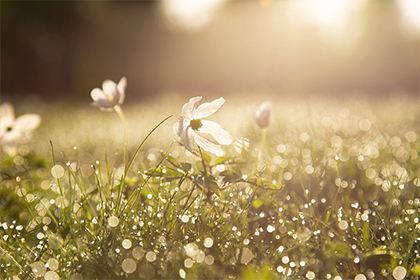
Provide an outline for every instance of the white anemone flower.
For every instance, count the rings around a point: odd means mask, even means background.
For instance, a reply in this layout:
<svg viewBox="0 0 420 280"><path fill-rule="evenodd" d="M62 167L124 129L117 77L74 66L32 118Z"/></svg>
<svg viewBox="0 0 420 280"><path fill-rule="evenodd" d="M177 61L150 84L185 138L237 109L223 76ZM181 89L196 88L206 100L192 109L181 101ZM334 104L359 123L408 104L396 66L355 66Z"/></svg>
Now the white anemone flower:
<svg viewBox="0 0 420 280"><path fill-rule="evenodd" d="M17 149L19 145L24 143L31 139L31 133L40 125L41 121L41 117L36 114L25 114L15 119L15 115L13 106L7 102L0 106L0 145L3 149L9 156L13 156L17 154Z"/></svg>
<svg viewBox="0 0 420 280"><path fill-rule="evenodd" d="M272 103L268 101L265 102L263 102L257 109L256 105L251 106L250 111L251 114L254 121L260 128L264 128L268 126L270 121L270 116L272 107Z"/></svg>
<svg viewBox="0 0 420 280"><path fill-rule="evenodd" d="M90 94L94 102L90 104L98 107L102 110L106 110L109 111L113 110L116 105L120 105L124 102L125 96L125 89L127 85L127 79L124 77L122 77L118 84L108 79L104 81L103 80L102 89L96 88L93 89Z"/></svg>
<svg viewBox="0 0 420 280"><path fill-rule="evenodd" d="M201 119L212 115L218 111L225 102L225 98L220 98L208 103L204 103L196 108L197 103L203 98L199 96L190 99L188 103L184 104L182 110L182 114L179 118L178 122L174 125L174 132L179 136L181 141L189 151L193 151L196 145L202 148L206 151L215 154L216 156L220 156L224 155L224 151L220 145L230 145L232 142L232 137L228 132L222 129L220 125L211 121L203 120Z"/></svg>

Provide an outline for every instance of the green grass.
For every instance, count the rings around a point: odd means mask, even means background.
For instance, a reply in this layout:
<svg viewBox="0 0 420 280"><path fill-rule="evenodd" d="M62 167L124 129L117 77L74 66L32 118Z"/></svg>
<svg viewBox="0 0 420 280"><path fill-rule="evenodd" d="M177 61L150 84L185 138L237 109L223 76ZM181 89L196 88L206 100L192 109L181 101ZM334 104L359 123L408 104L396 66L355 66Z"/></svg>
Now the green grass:
<svg viewBox="0 0 420 280"><path fill-rule="evenodd" d="M102 279L241 279L402 279L401 274L407 273L404 279L420 279L419 253L420 227L420 126L418 100L356 101L317 101L273 100L272 121L265 132L256 128L247 112L250 102L227 98L226 105L212 118L233 135L234 144L225 148L226 156L219 158L206 153L189 153L176 139L172 129L186 100L161 99L152 103L123 106L128 122L128 164L124 166L123 127L115 113L105 113L87 105L65 109L58 105L49 105L41 112L43 124L35 133L31 142L25 145L15 157L1 156L0 217L0 278L21 279ZM24 107L25 112L33 112L36 108ZM174 116L159 125L169 114Z"/></svg>

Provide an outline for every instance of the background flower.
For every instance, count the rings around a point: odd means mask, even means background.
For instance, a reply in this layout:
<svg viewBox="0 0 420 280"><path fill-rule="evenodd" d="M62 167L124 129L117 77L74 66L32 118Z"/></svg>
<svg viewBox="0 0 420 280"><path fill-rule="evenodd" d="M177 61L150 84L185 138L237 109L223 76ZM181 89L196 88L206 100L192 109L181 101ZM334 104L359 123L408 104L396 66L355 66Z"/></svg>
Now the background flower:
<svg viewBox="0 0 420 280"><path fill-rule="evenodd" d="M267 102L263 102L257 109L256 105L251 106L250 111L254 121L260 128L264 128L268 126L270 121L270 116L272 107L272 103L268 101L265 101Z"/></svg>
<svg viewBox="0 0 420 280"><path fill-rule="evenodd" d="M127 79L124 77L122 77L117 85L114 81L108 79L103 82L102 86L102 90L98 88L94 88L90 94L94 102L91 104L98 107L102 110L112 110L116 105L120 105L124 102L125 96L125 89L127 85Z"/></svg>
<svg viewBox="0 0 420 280"><path fill-rule="evenodd" d="M31 136L31 132L35 130L39 126L41 122L41 117L36 114L25 114L15 119L14 108L10 103L5 103L0 106L0 145L7 154L11 156L15 155L17 152L17 147L21 144L27 142Z"/></svg>

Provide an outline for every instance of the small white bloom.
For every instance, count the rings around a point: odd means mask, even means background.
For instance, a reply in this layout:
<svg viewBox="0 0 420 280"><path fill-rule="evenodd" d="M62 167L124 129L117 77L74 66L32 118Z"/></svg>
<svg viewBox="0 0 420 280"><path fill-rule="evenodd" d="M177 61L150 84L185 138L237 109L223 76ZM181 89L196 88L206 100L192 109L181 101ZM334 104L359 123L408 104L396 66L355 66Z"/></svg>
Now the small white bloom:
<svg viewBox="0 0 420 280"><path fill-rule="evenodd" d="M15 119L14 109L12 105L6 102L0 106L0 145L3 149L8 155L12 156L16 155L18 145L27 142L30 138L33 131L40 125L41 121L41 117L36 114L25 114Z"/></svg>
<svg viewBox="0 0 420 280"><path fill-rule="evenodd" d="M225 102L225 98L220 98L208 103L204 103L196 108L196 104L203 98L199 96L190 99L188 103L184 104L181 115L178 121L174 126L174 131L180 138L180 140L188 150L192 151L196 144L208 152L215 154L216 156L220 156L224 155L224 151L220 145L230 145L232 142L232 137L227 131L223 130L219 124L211 121L202 120L202 119L211 115L218 111Z"/></svg>
<svg viewBox="0 0 420 280"><path fill-rule="evenodd" d="M103 82L102 86L102 90L98 88L93 89L90 94L94 102L91 104L98 107L102 110L112 110L116 105L120 105L124 102L125 96L125 89L127 85L127 79L124 77L122 77L119 82L118 85L114 82L108 79Z"/></svg>
<svg viewBox="0 0 420 280"><path fill-rule="evenodd" d="M264 102L257 108L255 105L251 106L250 111L254 121L260 128L264 128L268 126L270 121L270 116L272 107L272 103L267 101L265 102Z"/></svg>

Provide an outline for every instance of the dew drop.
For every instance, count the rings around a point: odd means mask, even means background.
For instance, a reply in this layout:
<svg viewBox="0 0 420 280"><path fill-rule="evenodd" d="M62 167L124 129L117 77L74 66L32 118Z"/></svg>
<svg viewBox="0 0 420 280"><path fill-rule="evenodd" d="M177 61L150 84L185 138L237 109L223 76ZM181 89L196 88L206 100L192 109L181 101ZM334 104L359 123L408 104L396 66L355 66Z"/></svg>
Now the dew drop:
<svg viewBox="0 0 420 280"><path fill-rule="evenodd" d="M126 259L125 258L121 265L122 268L124 272L126 272L128 274L132 273L137 269L137 265L135 261L133 259L129 258Z"/></svg>
<svg viewBox="0 0 420 280"><path fill-rule="evenodd" d="M284 256L282 259L282 262L285 264L289 263L290 260L288 256Z"/></svg>
<svg viewBox="0 0 420 280"><path fill-rule="evenodd" d="M208 265L212 265L214 262L214 257L211 255L207 255L205 258L204 262Z"/></svg>
<svg viewBox="0 0 420 280"><path fill-rule="evenodd" d="M291 172L285 172L283 176L284 179L288 181L292 179L293 176Z"/></svg>
<svg viewBox="0 0 420 280"><path fill-rule="evenodd" d="M142 248L138 246L136 247L132 250L132 254L135 259L139 260L144 257L144 252Z"/></svg>
<svg viewBox="0 0 420 280"><path fill-rule="evenodd" d="M59 265L59 264L58 260L54 258L50 258L47 263L48 264L46 264L49 269L52 270L57 270Z"/></svg>
<svg viewBox="0 0 420 280"><path fill-rule="evenodd" d="M311 271L308 271L306 274L306 278L311 280L315 278L315 273Z"/></svg>
<svg viewBox="0 0 420 280"><path fill-rule="evenodd" d="M132 245L132 242L128 239L124 239L126 240L123 240L122 244L123 248L128 249L130 249Z"/></svg>
<svg viewBox="0 0 420 280"><path fill-rule="evenodd" d="M240 262L244 264L248 263L252 260L253 256L252 251L246 247L245 246L242 250L242 254L241 257Z"/></svg>
<svg viewBox="0 0 420 280"><path fill-rule="evenodd" d="M393 271L392 276L393 274L393 276L396 280L400 280L404 279L407 273L407 271L404 267L400 266L397 266Z"/></svg>
<svg viewBox="0 0 420 280"><path fill-rule="evenodd" d="M341 230L346 230L348 227L348 222L344 220L340 221L338 225Z"/></svg>
<svg viewBox="0 0 420 280"><path fill-rule="evenodd" d="M64 168L60 165L56 165L51 168L51 173L53 177L58 179L59 178L60 178L64 176Z"/></svg>
<svg viewBox="0 0 420 280"><path fill-rule="evenodd" d="M49 271L45 274L44 279L47 280L59 280L60 278L58 274L54 271Z"/></svg>
<svg viewBox="0 0 420 280"><path fill-rule="evenodd" d="M179 274L182 279L185 279L186 275L186 273L183 269L179 269Z"/></svg>
<svg viewBox="0 0 420 280"><path fill-rule="evenodd" d="M118 226L119 222L119 219L115 216L113 215L109 217L108 222L108 226L113 227L114 227Z"/></svg>
<svg viewBox="0 0 420 280"><path fill-rule="evenodd" d="M194 263L192 259L188 258L184 260L184 265L186 268L190 268L192 267Z"/></svg>
<svg viewBox="0 0 420 280"><path fill-rule="evenodd" d="M206 248L208 248L212 247L214 243L213 241L214 240L209 237L208 237L206 238L205 238L203 243Z"/></svg>
<svg viewBox="0 0 420 280"><path fill-rule="evenodd" d="M354 279L355 280L367 280L366 276L363 274L357 274Z"/></svg>
<svg viewBox="0 0 420 280"><path fill-rule="evenodd" d="M359 126L360 130L364 131L368 131L371 127L371 123L368 119L364 119L359 122Z"/></svg>
<svg viewBox="0 0 420 280"><path fill-rule="evenodd" d="M368 216L366 213L364 213L361 215L361 219L364 221L367 221L369 217Z"/></svg>
<svg viewBox="0 0 420 280"><path fill-rule="evenodd" d="M276 230L274 226L270 225L267 226L267 231L270 233L274 232Z"/></svg>
<svg viewBox="0 0 420 280"><path fill-rule="evenodd" d="M205 254L201 249L196 256L195 261L198 263L202 263L205 259Z"/></svg>
<svg viewBox="0 0 420 280"><path fill-rule="evenodd" d="M188 244L184 246L184 248L186 252L186 253L189 257L193 257L196 256L199 250L197 244L193 243L188 243Z"/></svg>
<svg viewBox="0 0 420 280"><path fill-rule="evenodd" d="M189 216L187 215L183 215L181 218L182 222L187 223L189 220Z"/></svg>
<svg viewBox="0 0 420 280"><path fill-rule="evenodd" d="M149 251L148 253L147 251L145 258L146 256L146 260L150 262L154 262L155 261L157 257L155 252L151 251Z"/></svg>
<svg viewBox="0 0 420 280"><path fill-rule="evenodd" d="M36 277L42 277L44 276L46 272L46 268L43 262L39 261L38 261L31 264L32 271Z"/></svg>

